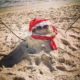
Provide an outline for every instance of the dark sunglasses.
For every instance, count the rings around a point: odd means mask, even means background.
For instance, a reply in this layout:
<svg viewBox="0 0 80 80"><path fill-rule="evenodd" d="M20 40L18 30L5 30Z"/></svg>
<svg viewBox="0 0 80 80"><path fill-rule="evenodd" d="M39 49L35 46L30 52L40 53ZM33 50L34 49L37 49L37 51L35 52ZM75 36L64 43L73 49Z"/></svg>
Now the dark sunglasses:
<svg viewBox="0 0 80 80"><path fill-rule="evenodd" d="M31 31L35 32L36 30L40 31L42 29L48 29L49 26L47 25L42 26L44 27L40 26L36 27Z"/></svg>
<svg viewBox="0 0 80 80"><path fill-rule="evenodd" d="M42 26L44 27L40 26L36 27L36 30L47 29L48 29L49 26L47 25Z"/></svg>

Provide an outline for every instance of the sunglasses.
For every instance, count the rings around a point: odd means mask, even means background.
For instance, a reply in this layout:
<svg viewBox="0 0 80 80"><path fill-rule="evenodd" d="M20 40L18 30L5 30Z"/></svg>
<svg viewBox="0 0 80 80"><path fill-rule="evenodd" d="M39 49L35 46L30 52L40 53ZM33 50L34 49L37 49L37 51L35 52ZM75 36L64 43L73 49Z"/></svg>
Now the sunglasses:
<svg viewBox="0 0 80 80"><path fill-rule="evenodd" d="M48 29L49 26L47 25L43 25L45 26L39 26L34 28L33 32L37 30L40 31L42 29Z"/></svg>

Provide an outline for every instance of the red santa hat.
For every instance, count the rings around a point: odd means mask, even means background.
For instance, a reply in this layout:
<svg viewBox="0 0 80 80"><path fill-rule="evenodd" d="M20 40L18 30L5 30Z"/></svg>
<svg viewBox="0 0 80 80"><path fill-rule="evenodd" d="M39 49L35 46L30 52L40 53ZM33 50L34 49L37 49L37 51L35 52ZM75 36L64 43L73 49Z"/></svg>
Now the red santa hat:
<svg viewBox="0 0 80 80"><path fill-rule="evenodd" d="M29 31L32 31L30 30L34 27L47 25L51 25L51 21L50 23L49 19L38 19L36 18L32 20L31 19L29 27Z"/></svg>

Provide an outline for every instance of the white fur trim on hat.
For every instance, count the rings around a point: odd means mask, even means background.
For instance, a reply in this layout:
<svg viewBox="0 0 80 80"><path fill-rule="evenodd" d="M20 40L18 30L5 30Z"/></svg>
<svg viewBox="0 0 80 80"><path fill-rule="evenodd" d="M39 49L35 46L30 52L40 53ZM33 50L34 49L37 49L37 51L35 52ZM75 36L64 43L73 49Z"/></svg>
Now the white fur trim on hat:
<svg viewBox="0 0 80 80"><path fill-rule="evenodd" d="M51 25L51 23L48 19L47 21L44 21L39 23L34 26L35 27L41 26L42 27L45 25Z"/></svg>

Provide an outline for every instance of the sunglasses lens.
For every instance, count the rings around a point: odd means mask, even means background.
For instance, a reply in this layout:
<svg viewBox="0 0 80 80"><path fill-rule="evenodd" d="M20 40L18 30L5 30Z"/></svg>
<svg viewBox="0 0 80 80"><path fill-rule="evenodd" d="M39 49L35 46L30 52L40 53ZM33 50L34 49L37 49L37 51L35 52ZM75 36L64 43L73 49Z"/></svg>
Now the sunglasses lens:
<svg viewBox="0 0 80 80"><path fill-rule="evenodd" d="M44 29L48 29L48 25L44 25L43 27Z"/></svg>
<svg viewBox="0 0 80 80"><path fill-rule="evenodd" d="M35 29L40 30L43 28L40 26L39 26Z"/></svg>

